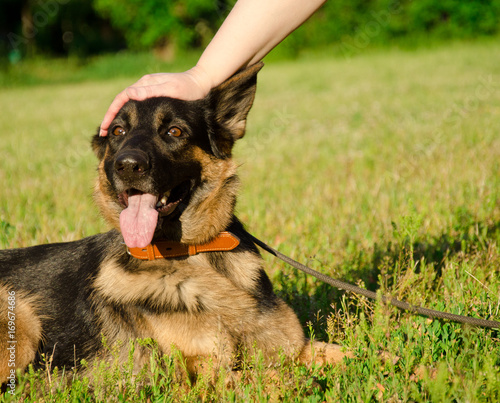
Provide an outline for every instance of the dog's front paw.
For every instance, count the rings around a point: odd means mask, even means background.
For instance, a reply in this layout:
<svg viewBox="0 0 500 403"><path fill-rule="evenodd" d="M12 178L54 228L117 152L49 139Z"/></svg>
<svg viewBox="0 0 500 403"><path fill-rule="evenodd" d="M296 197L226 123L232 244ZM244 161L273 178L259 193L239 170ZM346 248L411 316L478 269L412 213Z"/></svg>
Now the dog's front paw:
<svg viewBox="0 0 500 403"><path fill-rule="evenodd" d="M351 352L342 351L342 347L336 344L332 344L316 341L308 341L305 345L299 357L300 362L308 365L315 364L338 364L342 362L344 357L350 358L353 356Z"/></svg>

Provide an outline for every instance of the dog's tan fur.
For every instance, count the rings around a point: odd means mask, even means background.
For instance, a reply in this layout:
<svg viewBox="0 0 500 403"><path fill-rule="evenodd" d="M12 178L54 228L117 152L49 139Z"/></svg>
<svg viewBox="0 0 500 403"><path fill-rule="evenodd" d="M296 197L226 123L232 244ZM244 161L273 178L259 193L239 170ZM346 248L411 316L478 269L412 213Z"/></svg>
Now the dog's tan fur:
<svg viewBox="0 0 500 403"><path fill-rule="evenodd" d="M36 298L27 296L22 293L8 294L13 292L12 287L4 286L0 286L0 311L3 317L0 321L0 381L5 381L13 369L26 367L35 357L42 334L41 324L39 316L40 305Z"/></svg>

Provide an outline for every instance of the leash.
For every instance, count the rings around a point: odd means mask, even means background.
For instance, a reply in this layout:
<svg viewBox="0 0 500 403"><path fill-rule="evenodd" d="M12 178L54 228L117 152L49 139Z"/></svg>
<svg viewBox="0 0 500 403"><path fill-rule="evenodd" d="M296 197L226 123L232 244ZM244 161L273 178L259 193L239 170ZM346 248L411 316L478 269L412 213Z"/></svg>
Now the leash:
<svg viewBox="0 0 500 403"><path fill-rule="evenodd" d="M252 235L245 230L246 233L256 245L295 268L315 277L320 280L335 287L361 295L371 299L375 299L379 298L376 293L345 282L334 279L294 260L274 249ZM489 320L448 313L412 305L406 302L382 295L381 300L394 306L400 309L408 311L412 313L427 316L433 318L445 319L457 322L482 327L493 328L500 329L500 322Z"/></svg>

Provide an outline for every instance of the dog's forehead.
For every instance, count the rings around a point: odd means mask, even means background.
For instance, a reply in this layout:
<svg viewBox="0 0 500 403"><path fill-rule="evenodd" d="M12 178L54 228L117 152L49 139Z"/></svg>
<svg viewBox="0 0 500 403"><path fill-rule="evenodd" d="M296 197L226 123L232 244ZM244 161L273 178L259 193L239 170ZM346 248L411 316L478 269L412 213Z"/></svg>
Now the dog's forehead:
<svg viewBox="0 0 500 403"><path fill-rule="evenodd" d="M165 97L157 97L139 101L131 100L124 105L119 114L120 118L126 120L131 127L159 127L165 121L170 121L176 119L184 120L186 117L186 113L189 108L188 106L189 102L179 100Z"/></svg>

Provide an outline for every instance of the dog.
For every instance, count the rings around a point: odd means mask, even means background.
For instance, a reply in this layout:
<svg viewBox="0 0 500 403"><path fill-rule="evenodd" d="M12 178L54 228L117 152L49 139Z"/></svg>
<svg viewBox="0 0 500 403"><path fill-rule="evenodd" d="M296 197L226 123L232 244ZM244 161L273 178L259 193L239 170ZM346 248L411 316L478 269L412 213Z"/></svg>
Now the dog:
<svg viewBox="0 0 500 403"><path fill-rule="evenodd" d="M53 367L75 367L82 361L106 356L102 341L104 336L107 346L121 343L120 358L124 363L128 357L129 339L153 338L162 353L168 354L174 346L188 359L194 362L201 357L215 357L219 364L232 366L239 352L261 350L265 358L273 360L283 353L292 359L340 362L344 356L339 346L308 342L294 312L274 292L257 249L234 214L238 183L235 162L231 159L234 142L244 136L247 116L254 100L259 63L239 72L213 90L203 100L185 101L163 97L128 102L117 114L106 137L95 135L92 140L92 147L99 160L94 198L104 217L113 227L109 232L88 237L78 241L0 251L0 381L6 382L17 369L24 370L31 362L37 369L48 356ZM134 353L134 361L138 368L147 361L148 352L139 348Z"/></svg>

